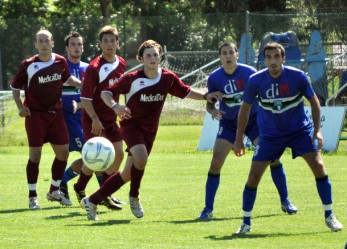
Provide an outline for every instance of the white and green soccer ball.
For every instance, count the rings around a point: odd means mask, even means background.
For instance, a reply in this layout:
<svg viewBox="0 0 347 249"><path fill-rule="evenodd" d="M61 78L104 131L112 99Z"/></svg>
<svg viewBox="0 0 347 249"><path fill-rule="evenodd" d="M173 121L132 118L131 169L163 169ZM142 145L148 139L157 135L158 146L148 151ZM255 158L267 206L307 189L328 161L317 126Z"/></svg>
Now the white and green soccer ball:
<svg viewBox="0 0 347 249"><path fill-rule="evenodd" d="M82 159L84 164L90 169L94 171L103 171L107 169L107 168L111 166L115 158L115 152L113 144L107 139L103 137L93 137L86 142L83 146L82 151Z"/></svg>

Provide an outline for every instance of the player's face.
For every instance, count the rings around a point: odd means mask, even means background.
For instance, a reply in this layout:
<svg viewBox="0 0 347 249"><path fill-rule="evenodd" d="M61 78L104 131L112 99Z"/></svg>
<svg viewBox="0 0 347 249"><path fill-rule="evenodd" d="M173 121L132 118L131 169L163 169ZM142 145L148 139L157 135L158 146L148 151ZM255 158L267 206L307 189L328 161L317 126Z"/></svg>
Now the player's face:
<svg viewBox="0 0 347 249"><path fill-rule="evenodd" d="M50 58L54 44L51 37L47 34L45 33L41 33L36 35L36 39L35 46L38 51L40 57L45 57L49 56Z"/></svg>
<svg viewBox="0 0 347 249"><path fill-rule="evenodd" d="M280 49L267 49L265 52L265 63L269 70L270 75L274 78L278 78L281 73L283 69L282 66L284 64L285 58L282 57Z"/></svg>
<svg viewBox="0 0 347 249"><path fill-rule="evenodd" d="M223 68L227 71L231 71L235 69L237 64L238 54L231 46L225 46L221 48L221 51L220 58Z"/></svg>
<svg viewBox="0 0 347 249"><path fill-rule="evenodd" d="M116 37L112 34L104 34L102 38L100 46L104 57L108 57L112 58L116 55L116 51L118 47L119 43Z"/></svg>
<svg viewBox="0 0 347 249"><path fill-rule="evenodd" d="M148 48L144 49L143 54L142 61L144 65L145 68L152 70L156 70L160 64L161 56L159 52L158 48L152 47L150 48Z"/></svg>
<svg viewBox="0 0 347 249"><path fill-rule="evenodd" d="M68 45L66 48L66 49L68 56L74 59L80 59L83 52L83 42L81 37L70 37Z"/></svg>

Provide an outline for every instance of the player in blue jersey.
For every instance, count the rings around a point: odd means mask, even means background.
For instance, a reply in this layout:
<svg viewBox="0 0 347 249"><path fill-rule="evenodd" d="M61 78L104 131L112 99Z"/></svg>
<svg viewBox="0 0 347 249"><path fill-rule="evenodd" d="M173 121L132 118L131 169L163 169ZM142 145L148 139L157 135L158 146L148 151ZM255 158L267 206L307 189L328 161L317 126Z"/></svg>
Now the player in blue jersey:
<svg viewBox="0 0 347 249"><path fill-rule="evenodd" d="M207 220L213 218L213 210L215 197L220 183L220 173L226 158L233 147L236 135L237 121L238 114L241 104L241 99L246 83L251 75L257 71L252 67L244 64L238 63L238 51L236 45L225 41L219 48L219 53L222 66L210 74L207 84L209 92L219 91L223 93L224 97L219 102L219 108L216 109L215 104L207 102L206 108L213 118L219 120L219 129L213 151L213 157L210 166L206 183L205 202L205 206L198 219L203 220ZM289 201L285 173L282 165L279 160L275 160L271 165L271 174L280 196L281 202L281 209L289 214L296 214L297 208ZM257 117L258 103L254 100L250 113L250 121L247 126L245 133L255 146L258 142L259 132L256 119Z"/></svg>
<svg viewBox="0 0 347 249"><path fill-rule="evenodd" d="M80 103L80 89L69 86L64 86L62 95L64 119L68 129L69 137L69 150L70 152L74 151L81 152L84 142L81 120L81 108L76 109L73 103ZM88 63L81 61L81 56L83 52L83 37L77 32L73 31L65 37L65 44L67 55L67 61L71 75L72 75L81 80L83 79ZM78 175L83 165L82 157L73 162L66 170L62 179L60 188L67 198L69 197L67 182Z"/></svg>
<svg viewBox="0 0 347 249"><path fill-rule="evenodd" d="M323 205L326 225L333 231L340 231L344 227L335 217L332 210L332 187L319 150L323 144L323 138L320 129L320 106L319 101L305 73L293 67L284 66L285 58L285 50L281 44L274 42L270 42L264 47L263 52L266 68L251 76L246 86L243 96L243 101L239 112L234 153L238 156L244 155L245 151L243 143L243 138L247 125L253 102L256 98L259 100L258 125L260 133L258 144L255 149L249 174L243 193L243 223L236 233L243 234L251 231L251 217L259 183L268 163L280 157L287 147L291 148L293 158L300 156L306 161L314 175L318 192ZM304 108L303 96L309 101L312 112L313 126L306 114Z"/></svg>

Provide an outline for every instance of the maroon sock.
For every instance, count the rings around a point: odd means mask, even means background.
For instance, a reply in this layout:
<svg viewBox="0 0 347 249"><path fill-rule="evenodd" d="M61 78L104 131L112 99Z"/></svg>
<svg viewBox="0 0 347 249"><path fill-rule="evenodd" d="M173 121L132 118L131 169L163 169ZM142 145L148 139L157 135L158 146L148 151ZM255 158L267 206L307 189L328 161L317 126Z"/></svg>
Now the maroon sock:
<svg viewBox="0 0 347 249"><path fill-rule="evenodd" d="M144 174L144 170L139 170L133 165L132 164L131 171L131 175L130 192L130 196L133 197L138 197L139 195L139 191L141 183L142 178Z"/></svg>
<svg viewBox="0 0 347 249"><path fill-rule="evenodd" d="M33 162L29 159L27 163L26 169L27 181L28 184L36 184L38 179L39 171L39 163L35 163ZM36 190L30 191L29 189L29 197L37 197L37 193Z"/></svg>
<svg viewBox="0 0 347 249"><path fill-rule="evenodd" d="M103 172L102 177L102 182L100 186L102 186L112 174L110 175L109 175L105 172Z"/></svg>
<svg viewBox="0 0 347 249"><path fill-rule="evenodd" d="M93 194L89 197L89 201L94 204L97 205L99 204L109 196L115 192L122 187L125 183L121 177L120 172L117 172L109 177L107 181L105 181L103 185Z"/></svg>
<svg viewBox="0 0 347 249"><path fill-rule="evenodd" d="M82 170L81 169L80 174L78 180L76 184L74 184L74 189L78 191L82 191L85 190L86 187L88 183L92 176L92 175L89 176L84 174Z"/></svg>
<svg viewBox="0 0 347 249"><path fill-rule="evenodd" d="M56 181L61 180L63 176L65 169L67 165L67 161L62 161L56 158L55 158L53 162L51 171L52 175L52 179ZM55 186L51 184L49 192L51 193L59 189L59 186Z"/></svg>

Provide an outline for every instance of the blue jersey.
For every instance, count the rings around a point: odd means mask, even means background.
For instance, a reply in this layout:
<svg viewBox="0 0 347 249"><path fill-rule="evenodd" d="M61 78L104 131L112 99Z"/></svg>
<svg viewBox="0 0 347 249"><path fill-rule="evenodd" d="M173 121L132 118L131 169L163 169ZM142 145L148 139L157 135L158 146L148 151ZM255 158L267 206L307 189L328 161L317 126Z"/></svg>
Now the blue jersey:
<svg viewBox="0 0 347 249"><path fill-rule="evenodd" d="M207 84L208 88L208 92L220 91L224 94L223 98L219 102L219 109L225 112L223 119L233 120L236 122L238 117L238 113L241 105L242 97L247 82L249 78L252 74L256 73L256 69L250 66L243 64L238 63L235 71L231 74L227 74L223 68L221 67L212 72L209 77ZM254 104L252 106L251 115L256 114L258 107L257 101L254 101Z"/></svg>
<svg viewBox="0 0 347 249"><path fill-rule="evenodd" d="M243 97L244 102L251 104L257 97L259 101L258 120L258 125L261 137L262 137L279 142L281 137L288 139L288 137L293 137L301 133L312 129L312 125L304 109L303 96L310 100L313 97L315 93L304 72L295 68L287 66L283 66L283 70L280 76L276 79L272 78L269 73L267 68L262 70L251 76L247 84Z"/></svg>
<svg viewBox="0 0 347 249"><path fill-rule="evenodd" d="M64 86L62 96L63 107L63 111L65 122L67 126L69 134L69 151L81 151L84 141L81 120L81 108L74 114L73 109L72 101L80 102L80 90L72 86ZM68 65L70 72L70 74L81 80L83 79L88 63L80 62L75 64L67 59Z"/></svg>

